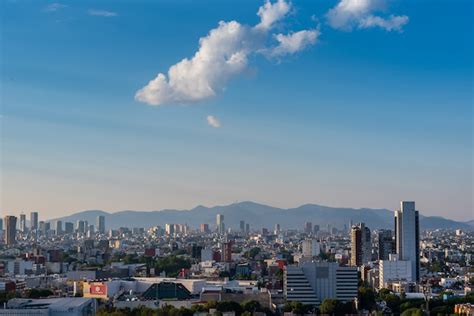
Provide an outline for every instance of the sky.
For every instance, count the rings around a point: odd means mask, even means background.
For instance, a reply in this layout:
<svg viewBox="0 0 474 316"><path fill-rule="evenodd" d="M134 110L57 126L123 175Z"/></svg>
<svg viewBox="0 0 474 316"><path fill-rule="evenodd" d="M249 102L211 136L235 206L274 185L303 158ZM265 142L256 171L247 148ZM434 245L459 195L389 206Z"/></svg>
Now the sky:
<svg viewBox="0 0 474 316"><path fill-rule="evenodd" d="M1 2L0 111L1 169L1 216L37 210L42 218L52 218L92 208L108 211L134 210L187 209L200 205L213 206L249 200L280 207L294 207L308 203L359 208L364 207L397 209L400 200L415 200L420 213L467 221L473 219L473 2L469 0L369 0L177 1L50 1L6 0Z"/></svg>

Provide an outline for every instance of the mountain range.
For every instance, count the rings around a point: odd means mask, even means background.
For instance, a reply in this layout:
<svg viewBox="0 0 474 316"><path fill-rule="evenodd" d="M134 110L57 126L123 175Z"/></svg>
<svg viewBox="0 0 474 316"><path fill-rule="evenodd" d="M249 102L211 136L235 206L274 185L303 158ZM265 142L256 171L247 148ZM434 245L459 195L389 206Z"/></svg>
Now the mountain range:
<svg viewBox="0 0 474 316"><path fill-rule="evenodd" d="M341 229L349 225L352 220L353 223L364 222L370 229L388 228L393 229L394 221L394 213L387 209L375 209L363 208L359 209L331 207L313 204L306 204L295 208L283 209L253 202L241 202L228 205L210 207L198 206L190 210L175 210L169 209L157 211L138 211L128 210L111 213L98 210L89 210L80 212L67 216L51 220L51 222L58 220L65 222L75 222L79 220L86 220L91 224L95 225L97 216L104 215L107 229L122 227L142 227L163 226L167 223L186 224L195 228L202 223L208 223L210 228L214 228L217 214L223 214L226 228L238 229L241 219L250 225L251 229L259 229L263 227L271 229L278 223L282 229L302 229L305 222L310 222L314 225L319 225L321 229L325 229L329 225ZM474 230L474 220L467 222L462 222L434 216L424 216L420 214L420 221L421 229L453 229Z"/></svg>

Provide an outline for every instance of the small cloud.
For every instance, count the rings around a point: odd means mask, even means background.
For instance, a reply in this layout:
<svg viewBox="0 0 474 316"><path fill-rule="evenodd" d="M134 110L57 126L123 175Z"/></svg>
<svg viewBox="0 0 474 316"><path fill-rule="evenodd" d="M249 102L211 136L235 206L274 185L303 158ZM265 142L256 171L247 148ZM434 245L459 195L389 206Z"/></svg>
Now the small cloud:
<svg viewBox="0 0 474 316"><path fill-rule="evenodd" d="M307 47L315 44L320 33L320 30L302 30L302 31L286 34L288 35L281 34L277 34L273 37L280 43L270 51L270 56L277 57L296 53L306 48Z"/></svg>
<svg viewBox="0 0 474 316"><path fill-rule="evenodd" d="M88 9L88 14L92 16L113 17L118 16L118 15L116 12L104 10L100 10L90 9L89 11Z"/></svg>
<svg viewBox="0 0 474 316"><path fill-rule="evenodd" d="M367 28L378 27L388 31L402 31L402 27L408 23L409 19L406 15L399 16L391 15L388 17L384 17L375 15L372 13L379 11L384 11L384 9L387 5L386 0L340 0L340 2L326 14L326 17L330 26L336 29L346 31L350 31L355 28L363 29Z"/></svg>
<svg viewBox="0 0 474 316"><path fill-rule="evenodd" d="M219 128L221 127L221 123L220 122L215 116L209 115L207 117L207 121L208 125L215 128Z"/></svg>
<svg viewBox="0 0 474 316"><path fill-rule="evenodd" d="M46 12L55 12L62 9L67 7L68 6L60 3L52 3L45 7L43 11Z"/></svg>

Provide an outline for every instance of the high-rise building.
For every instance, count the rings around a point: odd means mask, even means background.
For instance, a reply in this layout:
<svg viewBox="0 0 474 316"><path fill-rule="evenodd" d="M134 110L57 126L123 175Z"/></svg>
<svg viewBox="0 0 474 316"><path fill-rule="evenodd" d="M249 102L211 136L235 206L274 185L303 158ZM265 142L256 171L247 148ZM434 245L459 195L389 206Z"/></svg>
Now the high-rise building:
<svg viewBox="0 0 474 316"><path fill-rule="evenodd" d="M313 258L311 257L319 256L320 252L320 246L319 242L315 239L310 238L306 238L302 243L302 253L304 257Z"/></svg>
<svg viewBox="0 0 474 316"><path fill-rule="evenodd" d="M31 212L30 215L30 229L33 230L37 230L38 228L38 212Z"/></svg>
<svg viewBox="0 0 474 316"><path fill-rule="evenodd" d="M250 230L250 224L248 223L246 223L245 229L245 233L248 234L249 234Z"/></svg>
<svg viewBox="0 0 474 316"><path fill-rule="evenodd" d="M56 235L61 235L62 233L62 222L61 220L57 220L56 222L56 226L55 231L56 229Z"/></svg>
<svg viewBox="0 0 474 316"><path fill-rule="evenodd" d="M175 226L176 225L172 224L167 223L166 225L165 223L165 231L167 235L171 235L170 236L175 234Z"/></svg>
<svg viewBox="0 0 474 316"><path fill-rule="evenodd" d="M225 232L224 217L225 216L221 214L217 214L216 217L216 222L217 232L220 234L224 234Z"/></svg>
<svg viewBox="0 0 474 316"><path fill-rule="evenodd" d="M351 233L351 266L360 266L367 263L371 260L371 236L370 231L368 227L366 227L364 223L360 223L360 224L352 226Z"/></svg>
<svg viewBox="0 0 474 316"><path fill-rule="evenodd" d="M378 249L378 260L388 260L390 255L391 254L395 253L395 248L392 231L390 230L381 230L377 232L378 241L377 239Z"/></svg>
<svg viewBox="0 0 474 316"><path fill-rule="evenodd" d="M305 222L304 228L304 232L308 234L312 233L313 231L313 227L312 222Z"/></svg>
<svg viewBox="0 0 474 316"><path fill-rule="evenodd" d="M17 217L13 216L7 216L4 218L6 229L5 242L7 246L14 245L16 242L16 235Z"/></svg>
<svg viewBox="0 0 474 316"><path fill-rule="evenodd" d="M99 233L101 234L105 234L106 229L105 226L105 216L101 215L99 215L98 217L97 215L97 220L96 225Z"/></svg>
<svg viewBox="0 0 474 316"><path fill-rule="evenodd" d="M46 230L45 223L44 221L39 221L38 228L40 233L44 235L46 234Z"/></svg>
<svg viewBox="0 0 474 316"><path fill-rule="evenodd" d="M222 244L222 248L221 253L222 253L221 260L225 262L231 262L232 260L232 251L233 241L227 241Z"/></svg>
<svg viewBox="0 0 474 316"><path fill-rule="evenodd" d="M0 231L3 231L3 219L0 218Z"/></svg>
<svg viewBox="0 0 474 316"><path fill-rule="evenodd" d="M200 232L205 234L209 233L209 225L206 223L204 223L200 225Z"/></svg>
<svg viewBox="0 0 474 316"><path fill-rule="evenodd" d="M240 230L243 234L245 231L245 221L241 220L240 223Z"/></svg>
<svg viewBox="0 0 474 316"><path fill-rule="evenodd" d="M275 223L274 233L275 235L279 235L281 230L280 226L281 225L277 223L276 225Z"/></svg>
<svg viewBox="0 0 474 316"><path fill-rule="evenodd" d="M358 272L356 267L343 267L335 262L327 262L305 261L297 265L289 265L285 267L284 274L284 295L287 302L298 301L304 304L319 306L322 301L326 299L336 299L345 302L351 301L357 298L358 294Z"/></svg>
<svg viewBox="0 0 474 316"><path fill-rule="evenodd" d="M74 231L74 224L71 222L65 222L65 233L68 234L72 234Z"/></svg>
<svg viewBox="0 0 474 316"><path fill-rule="evenodd" d="M85 233L86 229L85 224L85 222L81 220L78 220L76 223L76 229L78 233Z"/></svg>
<svg viewBox="0 0 474 316"><path fill-rule="evenodd" d="M415 208L415 202L411 201L400 201L401 206L400 209L395 212L395 230L396 252L400 260L411 261L412 267L411 271L413 275L413 281L419 281L419 269L420 261L419 255L420 251L419 244L419 213Z"/></svg>
<svg viewBox="0 0 474 316"><path fill-rule="evenodd" d="M26 222L26 215L24 214L20 214L19 229L22 233L26 233L27 229Z"/></svg>

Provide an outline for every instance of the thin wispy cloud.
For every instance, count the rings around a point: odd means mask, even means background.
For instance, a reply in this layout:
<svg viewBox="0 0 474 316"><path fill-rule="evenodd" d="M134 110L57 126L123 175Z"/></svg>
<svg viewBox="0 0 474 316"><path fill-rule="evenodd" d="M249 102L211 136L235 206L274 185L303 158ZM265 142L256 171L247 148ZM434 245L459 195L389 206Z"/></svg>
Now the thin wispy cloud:
<svg viewBox="0 0 474 316"><path fill-rule="evenodd" d="M67 7L68 6L60 3L52 3L48 5L42 10L45 12L54 12L58 11Z"/></svg>
<svg viewBox="0 0 474 316"><path fill-rule="evenodd" d="M119 15L116 12L104 10L89 9L88 12L89 15L93 16L110 17L115 17Z"/></svg>
<svg viewBox="0 0 474 316"><path fill-rule="evenodd" d="M260 22L254 26L245 25L235 21L226 22L220 21L217 27L210 30L207 36L200 38L199 43L199 48L191 59L185 58L169 68L167 73L160 73L146 85L136 93L135 100L156 106L167 104L193 103L205 100L213 97L223 90L229 81L243 72L248 66L250 56L257 54L280 57L297 53L311 45L315 44L320 33L316 30L304 30L296 32L291 31L287 34L277 34L272 32L276 25L286 17L291 10L291 4L285 0L278 0L274 2L266 1L258 10L257 14L260 18Z"/></svg>
<svg viewBox="0 0 474 316"><path fill-rule="evenodd" d="M346 31L350 31L356 28L364 29L365 28L379 27L387 31L401 31L404 25L408 24L409 18L405 15L392 15L385 17L374 14L377 12L381 12L386 8L387 4L385 0L340 0L340 2L326 14L326 17L330 26L336 29Z"/></svg>
<svg viewBox="0 0 474 316"><path fill-rule="evenodd" d="M221 122L215 116L209 115L207 117L207 121L208 125L214 128L220 128L221 126Z"/></svg>

